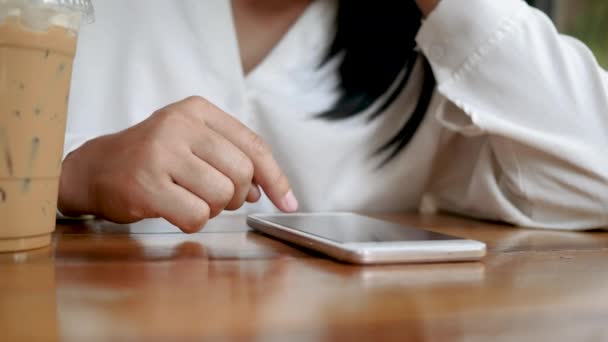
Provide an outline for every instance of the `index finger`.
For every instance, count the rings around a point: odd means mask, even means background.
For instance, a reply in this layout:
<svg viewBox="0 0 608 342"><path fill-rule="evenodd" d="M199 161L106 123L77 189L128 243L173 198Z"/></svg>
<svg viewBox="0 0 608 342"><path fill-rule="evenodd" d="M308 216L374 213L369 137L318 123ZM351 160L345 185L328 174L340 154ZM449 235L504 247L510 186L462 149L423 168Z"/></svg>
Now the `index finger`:
<svg viewBox="0 0 608 342"><path fill-rule="evenodd" d="M288 180L286 176L272 155L271 149L258 135L236 119L202 98L198 97L192 97L183 100L189 108L195 110L197 115L201 116L207 126L222 135L231 142L248 156L254 165L254 182L261 186L264 191L271 201L281 210L287 212L297 211L298 203L294 195Z"/></svg>

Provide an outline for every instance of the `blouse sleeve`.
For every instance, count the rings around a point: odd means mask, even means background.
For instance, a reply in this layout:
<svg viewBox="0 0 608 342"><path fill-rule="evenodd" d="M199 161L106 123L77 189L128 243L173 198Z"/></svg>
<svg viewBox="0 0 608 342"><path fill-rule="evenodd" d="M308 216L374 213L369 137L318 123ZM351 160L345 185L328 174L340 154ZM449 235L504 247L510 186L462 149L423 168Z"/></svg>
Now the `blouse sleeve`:
<svg viewBox="0 0 608 342"><path fill-rule="evenodd" d="M520 0L443 0L424 22L417 38L418 45L430 62L437 81L438 110L432 113L441 125L461 140L453 146L456 154L459 145L475 157L467 159L452 155L451 164L439 170L430 188L440 209L477 217L501 220L524 226L561 229L588 229L608 226L608 73L599 66L591 51L578 40L559 34L549 18Z"/></svg>

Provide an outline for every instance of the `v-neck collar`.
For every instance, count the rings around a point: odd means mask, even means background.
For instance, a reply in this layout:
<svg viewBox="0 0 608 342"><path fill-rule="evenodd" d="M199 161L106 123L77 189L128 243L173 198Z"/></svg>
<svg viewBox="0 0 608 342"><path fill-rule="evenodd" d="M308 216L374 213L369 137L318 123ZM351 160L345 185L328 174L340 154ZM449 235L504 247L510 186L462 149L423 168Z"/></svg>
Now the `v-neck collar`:
<svg viewBox="0 0 608 342"><path fill-rule="evenodd" d="M246 74L241 59L240 49L234 19L233 9L230 1L228 2L230 34L235 48L231 49L236 52L240 71L242 78L245 83L272 65L279 62L284 55L283 51L285 51L292 42L295 36L303 29L308 26L307 22L311 20L317 20L318 14L326 9L324 5L333 0L313 0L305 9L302 13L290 27L265 57Z"/></svg>

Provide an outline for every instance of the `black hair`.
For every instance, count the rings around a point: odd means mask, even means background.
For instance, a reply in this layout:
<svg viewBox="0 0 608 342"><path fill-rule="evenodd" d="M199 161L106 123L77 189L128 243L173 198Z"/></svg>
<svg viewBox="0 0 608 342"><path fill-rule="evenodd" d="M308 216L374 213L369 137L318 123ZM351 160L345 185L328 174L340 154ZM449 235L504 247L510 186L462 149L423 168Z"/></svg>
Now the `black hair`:
<svg viewBox="0 0 608 342"><path fill-rule="evenodd" d="M332 108L317 116L329 120L345 119L362 113L382 98L383 102L371 113L370 120L378 117L394 102L408 82L417 60L421 58L424 64L424 80L417 104L411 116L397 134L377 149L376 154L386 154L381 165L393 159L411 140L423 119L429 106L436 83L428 61L417 51L415 37L420 28L422 15L414 0L378 0L373 2L362 0L339 0L336 24L337 28L336 34L324 63L337 56L342 58L339 66L340 86L343 93Z"/></svg>

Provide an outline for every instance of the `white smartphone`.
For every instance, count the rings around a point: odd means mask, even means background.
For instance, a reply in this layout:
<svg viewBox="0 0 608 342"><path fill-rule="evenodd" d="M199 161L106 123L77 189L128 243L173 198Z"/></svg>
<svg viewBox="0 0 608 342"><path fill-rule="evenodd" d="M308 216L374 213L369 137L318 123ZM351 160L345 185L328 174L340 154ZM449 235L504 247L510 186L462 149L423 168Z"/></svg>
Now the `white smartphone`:
<svg viewBox="0 0 608 342"><path fill-rule="evenodd" d="M359 264L418 263L460 261L478 261L486 254L486 246L483 242L456 237L411 227L404 226L352 213L304 213L302 214L252 214L247 217L247 222L250 227L266 234L322 253L342 261Z"/></svg>

